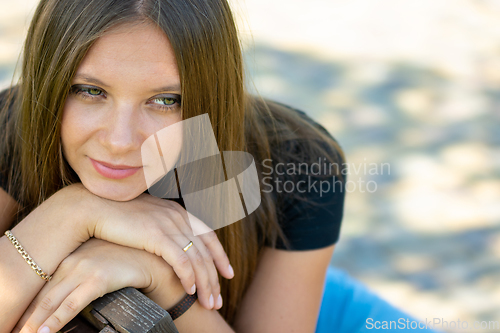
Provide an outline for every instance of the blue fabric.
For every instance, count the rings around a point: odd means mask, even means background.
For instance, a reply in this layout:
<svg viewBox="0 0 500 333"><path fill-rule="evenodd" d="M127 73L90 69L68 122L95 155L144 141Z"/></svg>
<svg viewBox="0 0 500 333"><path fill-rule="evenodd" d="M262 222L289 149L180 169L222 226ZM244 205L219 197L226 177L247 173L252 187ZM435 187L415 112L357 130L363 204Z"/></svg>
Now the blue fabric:
<svg viewBox="0 0 500 333"><path fill-rule="evenodd" d="M360 282L352 278L345 272L337 268L330 266L327 272L324 293L316 330L316 333L346 333L379 331L384 332L407 332L411 331L432 332L438 332L431 329L431 322L429 321L426 329L424 320L420 321L412 317L391 305L376 295Z"/></svg>

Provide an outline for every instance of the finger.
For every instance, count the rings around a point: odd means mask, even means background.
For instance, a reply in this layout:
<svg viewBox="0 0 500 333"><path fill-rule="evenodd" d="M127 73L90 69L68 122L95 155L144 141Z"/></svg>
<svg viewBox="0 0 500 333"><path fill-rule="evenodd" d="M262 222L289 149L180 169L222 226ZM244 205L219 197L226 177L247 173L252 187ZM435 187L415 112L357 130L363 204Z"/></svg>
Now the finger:
<svg viewBox="0 0 500 333"><path fill-rule="evenodd" d="M214 299L215 304L214 308L219 310L222 305L222 299L218 300L220 293L220 286L218 274L213 259L208 250L201 239L196 238L195 243L202 254L203 255L208 274L209 281L211 285L212 294Z"/></svg>
<svg viewBox="0 0 500 333"><path fill-rule="evenodd" d="M134 216L130 216L126 214L101 221L96 226L91 234L97 237L117 244L140 249L161 256L173 269L187 293L194 294L193 286L200 291L198 295L201 304L210 309L211 290L206 267L203 259L198 250L190 251L195 253L187 255L181 248L189 243L189 239L184 239L184 243L178 244L174 239L180 240L185 237L176 225L174 221L178 221L182 220L182 216L171 219L166 216L168 211L172 215L174 210L165 208L156 214L156 218L152 218L151 213L147 218L142 214L138 214ZM157 198L147 198L153 202L154 199L161 200ZM142 228L138 227L139 224Z"/></svg>
<svg viewBox="0 0 500 333"><path fill-rule="evenodd" d="M230 264L229 259L223 247L218 238L216 233L212 230L202 221L195 216L188 212L184 210L179 212L184 218L188 218L190 225L195 229L203 232L196 235L203 241L203 242L206 247L216 266L221 275L229 279L234 278L234 273L233 269ZM177 219L174 221L178 221Z"/></svg>
<svg viewBox="0 0 500 333"><path fill-rule="evenodd" d="M202 306L210 310L214 307L214 296L213 294L209 271L206 262L206 258L208 258L208 255L204 255L196 245L195 246L195 239L192 246L185 252L191 261L195 274L196 285L198 298ZM190 240L185 237L180 236L176 236L175 239L186 239L182 241L177 241L181 248L183 248L189 244Z"/></svg>
<svg viewBox="0 0 500 333"><path fill-rule="evenodd" d="M169 210L169 217L176 225L182 233L186 234L186 237L173 237L183 249L189 242L188 238L190 238L193 244L186 252L192 261L196 276L196 285L198 289L198 298L203 306L208 309L213 309L220 292L220 288L217 270L210 253L201 239L194 236L188 236L191 234L191 230L187 224L182 213L176 210Z"/></svg>
<svg viewBox="0 0 500 333"><path fill-rule="evenodd" d="M163 235L169 239L170 243L178 245L174 248L179 254L180 256L178 260L180 268L174 265L163 255L161 255L165 261L170 264L180 280L185 290L189 294L193 294L198 288L198 296L203 298L203 297L207 292L206 288L203 288L203 276L206 276L206 268L199 265L196 261L196 257L183 251L183 249L191 240L185 235L179 229L176 223L169 219L171 221L167 225L167 227L164 226L162 231Z"/></svg>
<svg viewBox="0 0 500 333"><path fill-rule="evenodd" d="M92 234L97 238L120 245L143 250L163 258L172 268L175 273L179 278L184 290L189 294L194 294L195 291L196 275L191 261L187 254L181 248L189 243L189 239L185 239L182 246L175 241L173 236L183 236L181 232L171 220L165 217L165 214L160 214L153 219L151 215L146 219L144 215L139 214L132 216L125 215L115 216L98 224Z"/></svg>
<svg viewBox="0 0 500 333"><path fill-rule="evenodd" d="M54 274L51 280L44 285L37 295L30 304L18 322L13 332L17 333L21 331L21 330L25 325L28 321L28 320L34 312L41 299L55 286L60 283L63 278L58 274ZM29 332L30 327L27 327ZM34 333L37 330L33 330ZM58 267L61 267L62 263L61 265Z"/></svg>
<svg viewBox="0 0 500 333"><path fill-rule="evenodd" d="M36 299L30 303L30 304L18 322L15 327L12 331L12 333L19 333L25 324L28 320L32 313L34 312L36 303L35 302ZM33 332L35 331L34 329Z"/></svg>
<svg viewBox="0 0 500 333"><path fill-rule="evenodd" d="M96 284L88 282L88 283L81 284L68 295L56 310L42 323L40 333L49 333L57 332L61 329L89 304L97 298L102 296L102 291L98 288L96 288Z"/></svg>
<svg viewBox="0 0 500 333"><path fill-rule="evenodd" d="M68 279L65 279L55 285L43 295L34 300L34 309L25 324L21 332L37 332L38 329L45 320L50 317L67 297L77 286Z"/></svg>
<svg viewBox="0 0 500 333"><path fill-rule="evenodd" d="M208 309L212 309L211 305L214 304L213 308L218 309L222 308L223 301L220 292L220 283L218 277L217 271L211 251L205 246L205 241L211 247L216 255L219 270L224 277L231 278L235 276L232 268L229 263L229 260L216 234L213 230L209 230L193 238L193 242L204 257L212 292L209 299L209 305ZM192 216L192 221L197 224L206 226L202 221L196 218L191 214L184 210L183 212L187 216ZM198 231L204 228L197 227ZM199 301L205 306L205 302ZM180 220L180 218L175 220Z"/></svg>
<svg viewBox="0 0 500 333"><path fill-rule="evenodd" d="M214 242L211 246L214 252L218 257L218 265L224 269L219 270L228 278L232 278L234 275L230 266L228 257L218 239L216 233L212 230L208 230L207 232L195 237L191 238L194 244L202 254L204 259L212 292L211 295L215 302L214 308L219 309L222 307L222 298L220 294L220 285L217 270L211 253L205 245L204 241L208 243ZM190 223L189 216L193 217L192 221L200 225L204 225L205 229L209 229L203 222L187 212L184 208L173 202L172 207L178 214L171 214L170 218L174 221L179 229L185 234L192 232L191 227L187 225ZM198 227L198 231L203 229Z"/></svg>
<svg viewBox="0 0 500 333"><path fill-rule="evenodd" d="M193 240L193 245L186 251L185 251L191 261L195 273L196 287L198 291L198 298L202 306L210 310L213 309L218 293L214 293L214 289L219 290L217 273L211 257L202 241L193 236L190 228L185 219L187 215L185 210L179 210L174 205L172 209L167 210L168 218L177 228L171 236L182 249ZM167 232L172 233L172 226ZM212 281L217 280L215 285ZM213 272L209 273L211 269ZM215 279L213 276L215 273Z"/></svg>
<svg viewBox="0 0 500 333"><path fill-rule="evenodd" d="M197 236L201 239L208 250L218 270L224 278L230 279L234 277L234 272L232 267L230 264L229 259L222 245L219 240L215 231L211 231Z"/></svg>
<svg viewBox="0 0 500 333"><path fill-rule="evenodd" d="M160 244L160 250L153 252L160 256L171 266L175 273L179 278L181 283L188 294L194 294L197 288L197 273L200 273L193 263L192 259L180 248L189 243L189 239L185 238L185 242L182 243L183 245L169 237L161 236L160 239L163 239Z"/></svg>
<svg viewBox="0 0 500 333"><path fill-rule="evenodd" d="M214 297L212 293L207 267L203 255L194 244L186 253L183 248L190 243L190 239L178 229L183 225L179 221L183 218L174 211L170 210L167 217L164 216L163 219L168 219L170 223L159 224L161 230L160 237L168 238L169 241L162 241L158 240L157 243L161 245L171 243L178 244L174 251L179 253L178 258L176 262L169 262L169 258L172 254L172 250L163 249L159 250L162 257L172 268L180 280L187 293L192 294L197 290L198 298L201 305L208 309L212 309L214 305Z"/></svg>

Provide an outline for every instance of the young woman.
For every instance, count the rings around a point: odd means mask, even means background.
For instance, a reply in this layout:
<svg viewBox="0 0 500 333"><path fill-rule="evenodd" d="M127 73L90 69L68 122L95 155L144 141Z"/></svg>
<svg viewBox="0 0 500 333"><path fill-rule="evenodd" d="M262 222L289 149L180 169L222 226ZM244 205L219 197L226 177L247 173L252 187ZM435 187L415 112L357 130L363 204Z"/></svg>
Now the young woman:
<svg viewBox="0 0 500 333"><path fill-rule="evenodd" d="M45 0L40 3L33 18L25 45L20 82L3 94L1 164L3 189L0 196L3 232L8 229L44 273L53 276L49 283L39 278L6 237L1 237L1 284L0 327L7 332L16 326L24 332L56 332L92 300L104 294L126 286L138 287L166 310L196 289L198 301L174 322L180 331L249 331L313 331L317 320L325 275L338 234L344 193L331 191L323 200L332 202L319 208L309 207L310 219L301 218L305 211L294 211L305 201L283 192L265 190L262 182L262 201L258 209L241 221L199 236L186 232L182 205L174 201L156 198L148 194L141 157L141 145L149 136L174 123L207 113L220 151L247 151L253 156L261 181L268 169L281 162L317 162L319 156L334 163L342 163L342 153L334 140L298 112L248 96L245 91L240 45L229 7L225 1L171 1L127 0L63 1ZM296 241L296 251L283 251L291 240L284 237L288 223L289 238ZM191 240L194 244L187 251L182 250Z"/></svg>
<svg viewBox="0 0 500 333"><path fill-rule="evenodd" d="M180 332L314 332L322 300L326 273L339 233L344 201L343 153L334 138L300 111L248 95L245 91L241 52L231 12L225 0L184 1L180 0L42 0L34 15L25 44L20 81L1 94L0 189L0 228L8 233L0 239L0 327L2 332L57 332L95 298L127 286L138 288L165 309L170 309L187 295L197 294L197 301L174 322ZM195 236L190 228L182 199L166 200L149 195L141 151L142 143L160 130L202 114L208 114L219 151L246 151L254 157L261 188L261 202L257 210L235 223ZM323 171L318 173L298 166L311 166L317 162ZM329 181L329 189L319 188L318 181ZM173 152L181 140L171 137Z"/></svg>

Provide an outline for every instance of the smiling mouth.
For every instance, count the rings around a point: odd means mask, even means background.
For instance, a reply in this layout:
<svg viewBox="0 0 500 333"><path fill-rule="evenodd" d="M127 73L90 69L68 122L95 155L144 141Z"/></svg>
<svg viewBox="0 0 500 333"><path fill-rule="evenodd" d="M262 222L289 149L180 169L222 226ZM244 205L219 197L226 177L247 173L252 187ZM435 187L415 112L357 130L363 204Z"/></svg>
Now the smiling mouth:
<svg viewBox="0 0 500 333"><path fill-rule="evenodd" d="M136 167L124 165L115 165L100 161L96 161L89 157L94 168L99 174L107 178L112 179L123 179L131 176L141 169L143 167Z"/></svg>

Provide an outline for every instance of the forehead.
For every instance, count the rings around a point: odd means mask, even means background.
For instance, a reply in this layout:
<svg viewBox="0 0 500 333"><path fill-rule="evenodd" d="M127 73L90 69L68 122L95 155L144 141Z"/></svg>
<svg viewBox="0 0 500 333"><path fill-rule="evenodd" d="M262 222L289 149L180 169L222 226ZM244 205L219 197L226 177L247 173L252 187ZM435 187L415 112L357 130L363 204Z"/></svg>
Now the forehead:
<svg viewBox="0 0 500 333"><path fill-rule="evenodd" d="M95 74L101 74L114 71L124 71L145 70L150 76L154 72L169 73L172 75L178 75L177 65L174 53L168 38L164 32L157 26L152 23L133 23L122 24L112 28L105 33L102 37L98 38L89 50L80 64L77 72L91 72Z"/></svg>

